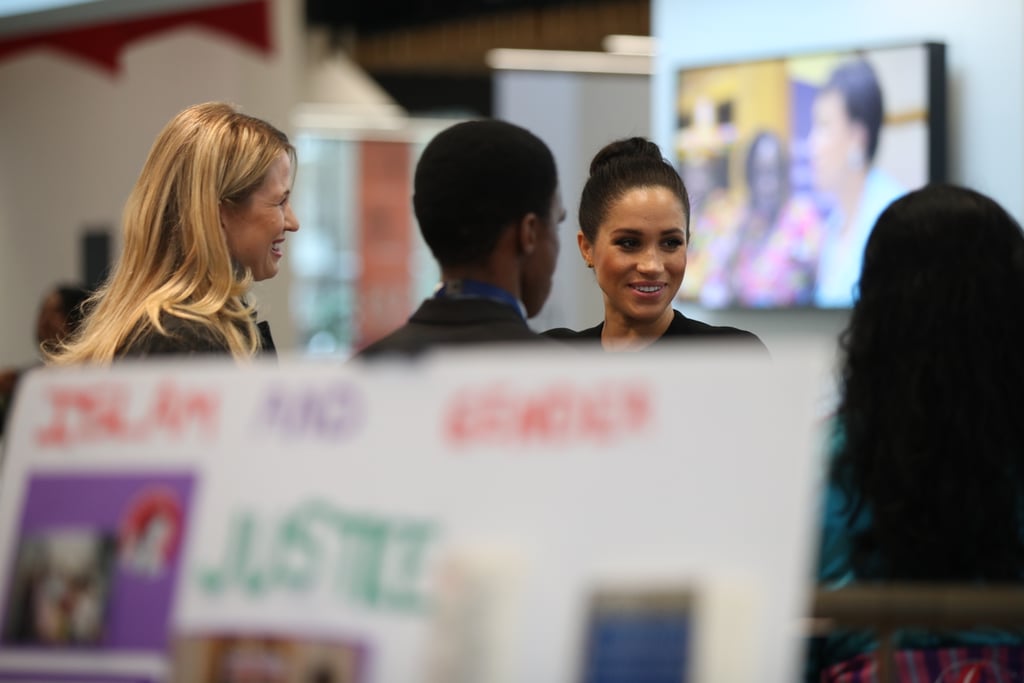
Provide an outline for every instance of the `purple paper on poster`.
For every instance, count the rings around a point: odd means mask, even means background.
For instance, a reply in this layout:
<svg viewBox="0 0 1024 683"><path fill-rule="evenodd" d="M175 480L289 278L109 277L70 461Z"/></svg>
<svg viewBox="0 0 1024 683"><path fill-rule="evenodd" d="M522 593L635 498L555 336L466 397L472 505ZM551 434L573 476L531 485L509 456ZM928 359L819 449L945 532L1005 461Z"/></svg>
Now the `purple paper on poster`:
<svg viewBox="0 0 1024 683"><path fill-rule="evenodd" d="M164 651L168 643L168 626L193 488L193 475L181 473L149 473L136 475L90 474L33 475L29 482L4 606L3 643L8 646Z"/></svg>

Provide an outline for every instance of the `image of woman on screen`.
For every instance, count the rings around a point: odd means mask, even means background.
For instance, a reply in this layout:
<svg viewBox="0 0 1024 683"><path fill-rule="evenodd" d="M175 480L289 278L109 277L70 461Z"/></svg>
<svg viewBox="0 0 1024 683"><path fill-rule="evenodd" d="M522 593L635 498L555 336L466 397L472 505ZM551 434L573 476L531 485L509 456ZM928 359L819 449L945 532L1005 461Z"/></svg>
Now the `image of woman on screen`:
<svg viewBox="0 0 1024 683"><path fill-rule="evenodd" d="M747 307L783 307L808 305L812 303L822 228L819 213L810 198L791 195L788 156L778 135L770 131L762 131L752 139L745 160L746 179L749 198L732 230L707 246L711 264L699 296L701 303L714 308L736 305Z"/></svg>
<svg viewBox="0 0 1024 683"><path fill-rule="evenodd" d="M578 244L583 261L592 269L604 296L605 320L594 327L577 332L565 329L550 330L547 334L556 338L597 342L608 351L630 351L642 349L662 339L679 339L713 335L728 337L764 349L760 340L749 332L730 327L716 327L688 318L672 308L672 303L682 283L686 267L689 238L690 205L687 191L678 173L663 157L657 145L643 138L636 137L609 143L593 159L580 202Z"/></svg>
<svg viewBox="0 0 1024 683"><path fill-rule="evenodd" d="M811 161L815 188L829 204L821 253L818 264L814 300L819 307L840 308L850 307L868 235L877 217L892 201L905 192L905 188L873 164L878 148L884 115L883 94L874 69L866 60L858 59L838 66L815 98L812 111L812 127L809 138Z"/></svg>
<svg viewBox="0 0 1024 683"><path fill-rule="evenodd" d="M866 245L858 296L842 339L841 395L830 446L831 460L822 528L818 577L827 589L859 582L1016 583L1024 582L1024 355L1024 235L1015 220L993 200L966 188L932 185L901 197L883 212ZM1022 680L1024 673L1024 620L1012 629L982 628L941 632L897 631L897 649L949 649L943 654L898 655L902 681ZM875 638L870 633L838 631L813 648L808 679L827 681L873 680ZM951 662L977 661L977 670L938 671ZM996 674L999 661L1014 667Z"/></svg>

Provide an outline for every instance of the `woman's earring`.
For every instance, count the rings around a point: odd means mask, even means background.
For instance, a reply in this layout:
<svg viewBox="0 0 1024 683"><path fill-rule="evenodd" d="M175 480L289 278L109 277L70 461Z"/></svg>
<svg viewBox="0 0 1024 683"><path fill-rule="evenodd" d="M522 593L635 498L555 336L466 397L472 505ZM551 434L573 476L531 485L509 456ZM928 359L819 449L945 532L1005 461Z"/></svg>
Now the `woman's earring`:
<svg viewBox="0 0 1024 683"><path fill-rule="evenodd" d="M586 262L586 267L590 269L593 269L594 267L593 263L589 261Z"/></svg>

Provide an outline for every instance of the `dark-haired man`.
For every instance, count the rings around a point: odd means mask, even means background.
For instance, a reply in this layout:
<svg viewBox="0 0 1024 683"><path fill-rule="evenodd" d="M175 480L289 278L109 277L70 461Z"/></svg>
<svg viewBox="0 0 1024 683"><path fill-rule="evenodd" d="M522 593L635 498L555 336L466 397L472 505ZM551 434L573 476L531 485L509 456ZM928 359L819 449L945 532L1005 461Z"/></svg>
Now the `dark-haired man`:
<svg viewBox="0 0 1024 683"><path fill-rule="evenodd" d="M433 297L424 301L404 326L356 354L362 358L392 353L415 354L437 346L543 340L527 326L526 320L539 312L549 295L559 248L558 225L566 217L558 187L556 167L551 151L538 137L518 126L498 120L479 120L456 124L437 135L425 148L415 171L413 206L423 237L440 266L442 281Z"/></svg>

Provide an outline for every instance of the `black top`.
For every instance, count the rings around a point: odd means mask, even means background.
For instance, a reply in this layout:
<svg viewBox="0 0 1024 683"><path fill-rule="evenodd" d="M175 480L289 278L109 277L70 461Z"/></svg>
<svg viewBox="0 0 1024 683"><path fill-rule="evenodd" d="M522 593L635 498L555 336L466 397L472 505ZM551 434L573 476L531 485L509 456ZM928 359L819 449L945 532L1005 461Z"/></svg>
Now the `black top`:
<svg viewBox="0 0 1024 683"><path fill-rule="evenodd" d="M127 358L138 358L163 355L190 355L222 354L231 355L226 341L209 326L173 315L161 312L161 323L168 334L161 334L155 329L151 328L144 334L118 353L118 357ZM274 357L276 352L269 325L265 320L257 323L261 343L259 354Z"/></svg>
<svg viewBox="0 0 1024 683"><path fill-rule="evenodd" d="M666 340L673 341L687 340L700 341L708 341L716 337L728 342L741 344L745 348L754 348L767 353L767 349L759 338L751 332L728 326L713 326L706 323L688 318L676 309L673 319L664 334L651 344L657 344ZM560 340L578 342L600 343L604 323L603 321L596 326L578 331L565 328L555 328L542 333L548 337Z"/></svg>
<svg viewBox="0 0 1024 683"><path fill-rule="evenodd" d="M394 332L359 351L355 357L365 358L396 354L401 355L415 355L439 346L462 346L476 344L510 342L547 342L544 338L532 331L517 310L506 304L485 298L461 298L455 299L434 298L425 300L413 314L407 323Z"/></svg>

